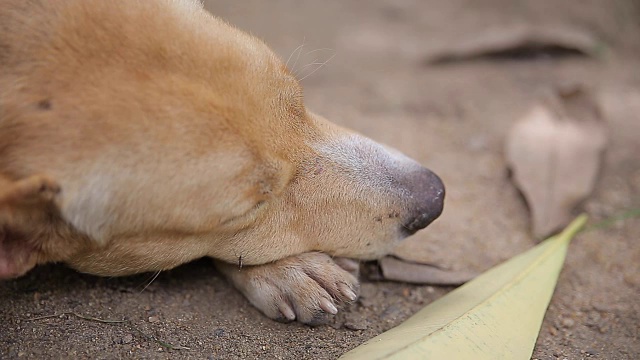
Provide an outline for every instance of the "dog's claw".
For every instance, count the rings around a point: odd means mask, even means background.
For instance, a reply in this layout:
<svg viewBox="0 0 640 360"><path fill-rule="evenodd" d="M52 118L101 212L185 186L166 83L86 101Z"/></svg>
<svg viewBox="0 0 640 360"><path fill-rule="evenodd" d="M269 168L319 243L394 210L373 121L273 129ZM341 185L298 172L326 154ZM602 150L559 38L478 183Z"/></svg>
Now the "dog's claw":
<svg viewBox="0 0 640 360"><path fill-rule="evenodd" d="M321 298L319 304L320 308L329 313L333 315L337 314L338 310L331 300L325 298Z"/></svg>
<svg viewBox="0 0 640 360"><path fill-rule="evenodd" d="M348 285L344 283L339 283L338 288L343 295L350 301L352 302L356 300L357 299L357 295Z"/></svg>
<svg viewBox="0 0 640 360"><path fill-rule="evenodd" d="M292 321L296 319L296 317L295 313L289 304L282 302L284 303L280 303L279 308L280 312L283 316L285 321Z"/></svg>

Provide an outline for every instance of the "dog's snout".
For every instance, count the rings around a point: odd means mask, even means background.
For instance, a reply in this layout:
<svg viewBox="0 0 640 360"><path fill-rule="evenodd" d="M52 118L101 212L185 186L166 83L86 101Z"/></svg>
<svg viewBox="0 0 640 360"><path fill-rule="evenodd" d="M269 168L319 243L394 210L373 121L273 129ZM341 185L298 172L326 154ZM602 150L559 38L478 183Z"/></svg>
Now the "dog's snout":
<svg viewBox="0 0 640 360"><path fill-rule="evenodd" d="M438 176L426 168L423 168L418 171L413 173L407 180L407 189L411 195L409 215L403 227L403 231L408 234L412 234L426 227L441 215L443 210L445 191L444 184Z"/></svg>

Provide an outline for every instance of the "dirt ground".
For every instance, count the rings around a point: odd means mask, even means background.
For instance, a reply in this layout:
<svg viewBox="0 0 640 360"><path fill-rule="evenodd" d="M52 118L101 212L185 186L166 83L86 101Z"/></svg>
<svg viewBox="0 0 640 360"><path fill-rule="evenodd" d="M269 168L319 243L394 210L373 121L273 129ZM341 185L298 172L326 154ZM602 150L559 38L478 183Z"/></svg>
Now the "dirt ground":
<svg viewBox="0 0 640 360"><path fill-rule="evenodd" d="M543 93L563 84L580 82L594 91L610 129L610 143L595 194L584 206L595 222L640 206L640 3L633 0L484 0L375 0L363 1L251 0L240 1L209 1L206 6L234 24L264 39L285 59L304 41L304 53L329 47L300 58L296 68L301 69L318 55L321 62L334 53L335 57L320 70L303 80L307 105L328 118L402 150L440 174L448 188L443 217L408 242L425 244L421 253L399 249L398 254L415 256L447 269L481 271L536 244L529 234L527 208L507 178L503 150L505 132ZM279 324L265 318L219 276L209 261L201 260L159 275L153 282L150 274L121 278L100 278L76 273L61 265L41 266L19 280L0 283L0 358L86 358L333 359L370 338L398 324L424 306L448 292L451 288L364 281L359 302L341 311L332 324L313 328L296 324ZM572 243L534 353L537 359L639 359L640 351L640 219L619 220L606 227L582 233ZM593 33L602 43L602 50L592 57L545 54L514 59L492 58L430 66L425 60L438 49L469 38L487 28L512 24L539 26L570 25ZM95 320L126 320L110 323Z"/></svg>

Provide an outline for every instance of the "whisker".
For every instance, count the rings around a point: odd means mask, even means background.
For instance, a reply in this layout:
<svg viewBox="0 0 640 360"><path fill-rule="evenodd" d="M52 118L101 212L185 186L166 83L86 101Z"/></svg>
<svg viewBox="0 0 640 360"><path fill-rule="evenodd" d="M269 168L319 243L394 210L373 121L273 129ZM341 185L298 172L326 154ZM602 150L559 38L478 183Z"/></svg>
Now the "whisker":
<svg viewBox="0 0 640 360"><path fill-rule="evenodd" d="M293 65L292 65L290 69L293 70L291 71L295 70L295 67L297 64L303 49L305 45L306 39L306 37L303 37L303 41L292 53L286 63L287 68L289 63L289 62L294 53L298 52L297 53L297 55Z"/></svg>
<svg viewBox="0 0 640 360"><path fill-rule="evenodd" d="M294 71L293 75L296 77L298 77L298 76L302 71L310 66L315 65L319 65L322 63L317 61L320 60L317 58L313 60L312 63L306 65L299 69L295 71Z"/></svg>
<svg viewBox="0 0 640 360"><path fill-rule="evenodd" d="M294 72L294 76L296 77L300 74L301 74L303 70L310 66L315 65L322 65L322 63L318 62L319 58L315 58L312 62L304 66L300 69ZM318 48L320 49L313 50L306 53L305 56L306 56L319 51L333 51L333 55L328 59L330 60L336 54L335 50L334 50L330 48Z"/></svg>
<svg viewBox="0 0 640 360"><path fill-rule="evenodd" d="M151 279L144 287L140 292L141 293L145 291L157 278L161 272L162 271L157 271L153 277Z"/></svg>
<svg viewBox="0 0 640 360"><path fill-rule="evenodd" d="M321 51L334 51L334 49L328 48L318 48L320 49L316 49L308 52L304 55L309 55L316 52Z"/></svg>
<svg viewBox="0 0 640 360"><path fill-rule="evenodd" d="M289 67L288 66L289 62L293 56L296 52L301 51L302 47L304 46L304 42L294 49L288 58L285 64L285 66Z"/></svg>
<svg viewBox="0 0 640 360"><path fill-rule="evenodd" d="M336 56L336 53L335 53L325 61L322 63L317 67L310 73L306 75L298 81L302 81L308 77L312 75L325 65Z"/></svg>

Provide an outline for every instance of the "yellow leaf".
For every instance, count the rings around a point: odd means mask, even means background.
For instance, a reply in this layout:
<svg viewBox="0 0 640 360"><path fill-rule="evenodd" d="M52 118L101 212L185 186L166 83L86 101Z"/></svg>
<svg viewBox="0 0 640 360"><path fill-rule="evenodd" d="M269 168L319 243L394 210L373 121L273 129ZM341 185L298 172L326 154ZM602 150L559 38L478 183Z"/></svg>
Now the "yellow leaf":
<svg viewBox="0 0 640 360"><path fill-rule="evenodd" d="M547 240L533 248L489 270L473 280L432 303L398 326L372 339L344 355L341 359L460 359L530 359L546 309L553 293L571 239L586 223L586 215L580 215L562 233Z"/></svg>

